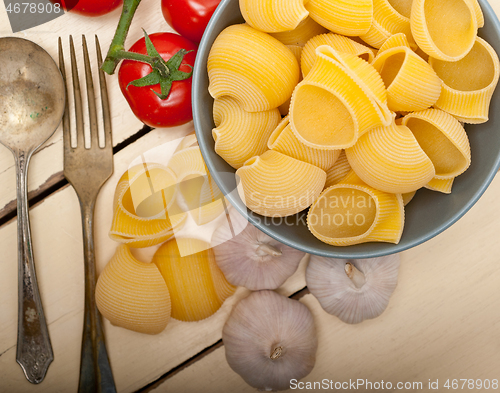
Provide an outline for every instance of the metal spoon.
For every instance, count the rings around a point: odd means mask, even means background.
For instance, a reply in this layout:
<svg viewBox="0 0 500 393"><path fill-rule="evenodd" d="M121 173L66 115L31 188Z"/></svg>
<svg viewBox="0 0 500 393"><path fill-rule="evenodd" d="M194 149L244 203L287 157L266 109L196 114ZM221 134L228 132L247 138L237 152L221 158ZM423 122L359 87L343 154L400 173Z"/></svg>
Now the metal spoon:
<svg viewBox="0 0 500 393"><path fill-rule="evenodd" d="M53 359L53 354L37 283L33 259L27 198L27 187L28 165L32 155L55 131L63 115L65 103L65 89L59 69L48 53L35 43L21 38L8 37L0 39L0 142L12 151L16 164L17 188L18 260L19 264L18 283L18 332L16 360L22 368L28 380L32 383L40 383L44 378L48 368Z"/></svg>

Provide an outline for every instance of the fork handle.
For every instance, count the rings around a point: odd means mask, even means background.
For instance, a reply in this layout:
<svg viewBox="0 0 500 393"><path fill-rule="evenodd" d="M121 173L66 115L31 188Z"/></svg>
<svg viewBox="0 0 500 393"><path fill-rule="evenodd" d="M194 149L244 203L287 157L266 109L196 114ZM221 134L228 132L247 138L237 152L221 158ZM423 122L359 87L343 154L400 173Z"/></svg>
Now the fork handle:
<svg viewBox="0 0 500 393"><path fill-rule="evenodd" d="M53 354L49 335L37 283L32 247L27 198L27 184L28 166L31 154L20 151L15 154L17 185L17 203L18 219L17 223L18 235L18 328L16 360L23 370L28 381L35 384L40 383L44 378L48 368L53 359Z"/></svg>
<svg viewBox="0 0 500 393"><path fill-rule="evenodd" d="M91 198L90 203L80 200L82 217L83 231L84 256L85 276L85 296L84 319L79 384L78 393L115 393L116 389L112 372L105 344L101 318L95 302L95 290L96 284L95 261L93 230L93 225L95 198Z"/></svg>

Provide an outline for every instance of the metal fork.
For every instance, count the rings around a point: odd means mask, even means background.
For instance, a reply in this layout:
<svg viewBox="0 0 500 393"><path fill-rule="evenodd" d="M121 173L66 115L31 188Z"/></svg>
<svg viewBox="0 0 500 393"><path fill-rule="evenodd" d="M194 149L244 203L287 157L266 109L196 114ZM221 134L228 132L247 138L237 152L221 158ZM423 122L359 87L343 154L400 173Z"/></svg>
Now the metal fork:
<svg viewBox="0 0 500 393"><path fill-rule="evenodd" d="M64 174L66 178L76 191L80 204L82 217L85 273L85 307L79 385L79 393L87 393L104 392L109 393L116 392L114 381L105 345L101 317L97 309L95 301L95 289L96 281L93 231L94 211L97 196L101 187L113 172L113 160L110 111L105 78L103 71L99 71L99 76L105 139L105 148L100 148L99 143L95 97L90 61L85 36L82 35L89 115L91 147L87 149L85 145L84 130L83 107L74 45L72 36L70 36L70 46L77 140L77 146L73 149L71 142L70 121L67 100L65 114L63 120L64 148ZM59 57L60 67L68 94L70 89L66 81L66 76L61 38L59 38ZM96 35L96 46L99 68L102 63L102 56L98 39Z"/></svg>

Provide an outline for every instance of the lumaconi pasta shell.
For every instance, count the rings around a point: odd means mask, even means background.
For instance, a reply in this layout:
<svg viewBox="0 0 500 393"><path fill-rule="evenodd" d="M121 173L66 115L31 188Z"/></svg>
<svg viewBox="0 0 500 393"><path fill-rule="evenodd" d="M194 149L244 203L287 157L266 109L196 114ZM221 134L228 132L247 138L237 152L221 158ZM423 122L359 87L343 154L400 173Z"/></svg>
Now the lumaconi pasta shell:
<svg viewBox="0 0 500 393"><path fill-rule="evenodd" d="M245 110L251 112L265 111L278 107L289 99L299 79L299 65L293 53L284 45L276 39L247 25L232 25L223 30L216 39L210 51L207 66L209 78L209 92L213 98L218 98L228 95L238 100Z"/></svg>
<svg viewBox="0 0 500 393"><path fill-rule="evenodd" d="M374 9L373 20L369 31L365 34L360 36L361 39L376 48L380 48L383 43L391 36L398 33L403 33L412 40L410 24L410 18L400 14L391 4L389 0L373 0L373 5Z"/></svg>
<svg viewBox="0 0 500 393"><path fill-rule="evenodd" d="M371 130L360 138L352 148L346 149L346 154L350 165L357 175L370 186L385 192L398 194L414 191L426 185L435 175L435 170L431 161L419 145L412 133L406 126L400 126L393 124L388 127L378 127Z"/></svg>
<svg viewBox="0 0 500 393"><path fill-rule="evenodd" d="M259 157L255 157L247 161L244 166L237 170L235 174L239 177L238 192L240 197L249 209L264 216L275 217L282 217L295 214L309 207L319 195L324 186L326 175L324 171L319 168L272 150L269 150Z"/></svg>
<svg viewBox="0 0 500 393"><path fill-rule="evenodd" d="M412 34L417 44L425 53L434 58L445 61L453 62L461 59L470 51L474 43L477 33L478 24L474 7L470 0L413 0L410 21Z"/></svg>
<svg viewBox="0 0 500 393"><path fill-rule="evenodd" d="M177 178L179 193L179 205L184 205L190 213L195 222L199 225L205 224L219 217L224 211L224 196L218 187L208 171L198 146L194 146L180 151L172 156L168 166L176 174Z"/></svg>
<svg viewBox="0 0 500 393"><path fill-rule="evenodd" d="M171 239L163 244L156 252L153 258L153 265L157 266L169 289L172 308L172 317L182 321L198 321L213 315L221 306L226 299L233 294L236 288L229 284L216 264L214 254L209 244L201 240L189 238ZM185 250L185 255L181 255L179 249Z"/></svg>
<svg viewBox="0 0 500 393"><path fill-rule="evenodd" d="M365 61L354 55L337 52L331 47L324 45L316 49L317 59L313 67L306 77L296 88L292 96L290 111L290 121L293 131L299 140L308 146L318 149L328 149L335 150L350 147L356 142L357 138L369 129L378 125L389 124L392 120L392 115L386 104L386 94L382 79L375 69Z"/></svg>
<svg viewBox="0 0 500 393"><path fill-rule="evenodd" d="M332 33L324 34L317 35L310 39L305 45L302 52L301 61L302 76L306 77L316 61L316 48L323 45L327 45L340 52L350 53L360 57L370 63L374 60L374 54L373 50L347 37Z"/></svg>
<svg viewBox="0 0 500 393"><path fill-rule="evenodd" d="M325 189L334 185L341 181L350 173L351 169L344 150L342 150L338 158L333 166L326 171L327 178L325 184Z"/></svg>
<svg viewBox="0 0 500 393"><path fill-rule="evenodd" d="M301 46L293 45L287 45L287 47L296 57L299 64L300 64L300 62L302 51L303 48ZM287 100L287 101L278 107L279 111L282 116L287 116L289 112L291 97ZM299 82L302 81L302 75L300 75L299 78Z"/></svg>
<svg viewBox="0 0 500 393"><path fill-rule="evenodd" d="M327 29L320 25L311 18L307 17L293 30L276 33L270 33L270 35L277 39L281 42L286 45L294 45L302 47L313 37L318 36L316 35L327 33L328 31Z"/></svg>
<svg viewBox="0 0 500 393"><path fill-rule="evenodd" d="M471 160L470 144L466 133L462 125L451 115L438 109L429 109L424 111L410 113L402 119L402 124L410 129L417 140L420 146L431 160L434 166L436 174L435 179L448 179L453 178L461 174L470 166Z"/></svg>
<svg viewBox="0 0 500 393"><path fill-rule="evenodd" d="M376 241L393 243L397 244L401 237L404 224L404 207L401 195L383 192L366 185L352 170L349 175L341 182L323 191L310 209L307 217L308 227L312 234L320 240L328 244L336 246L346 246L368 242Z"/></svg>
<svg viewBox="0 0 500 393"><path fill-rule="evenodd" d="M176 178L174 173L169 169L159 164L149 163L146 168L142 165L134 166L124 173L118 183L115 192L113 206L114 213L109 236L115 241L137 248L149 247L168 240L173 234L173 229L182 226L187 216L179 210L175 202L175 196ZM137 213L136 208L140 206L142 201L142 207L150 202L150 208L142 209L143 211L152 210L157 214L140 216ZM159 171L164 176L158 176ZM157 174L151 177L150 173Z"/></svg>
<svg viewBox="0 0 500 393"><path fill-rule="evenodd" d="M267 150L266 141L279 123L281 119L280 113L278 109L260 112L246 112L235 99L228 96L224 96L215 100L213 110L213 116L216 127L211 131L215 142L215 151L220 156L230 165L234 168L237 169L243 165L245 161L254 156L262 154Z"/></svg>
<svg viewBox="0 0 500 393"><path fill-rule="evenodd" d="M473 7L477 22L478 29L484 27L484 16L478 0L469 0L471 3Z"/></svg>
<svg viewBox="0 0 500 393"><path fill-rule="evenodd" d="M272 133L268 141L268 145L269 149L276 151L297 159L311 164L320 168L325 171L333 166L340 154L341 150L320 150L309 147L300 142L294 134L289 123L289 119L287 115Z"/></svg>
<svg viewBox="0 0 500 393"><path fill-rule="evenodd" d="M407 46L399 46L390 48L379 53L371 65L379 72L387 88L387 98L389 110L397 111L416 111L428 108L434 104L438 99L441 93L441 81L434 71L431 66Z"/></svg>
<svg viewBox="0 0 500 393"><path fill-rule="evenodd" d="M171 313L171 302L168 288L159 270L154 264L140 262L132 255L129 248L125 245L119 245L115 254L99 276L96 286L95 297L97 306L102 315L114 325L138 332L149 334L157 334L164 330L169 321Z"/></svg>
<svg viewBox="0 0 500 393"><path fill-rule="evenodd" d="M446 194L450 194L451 192L452 186L455 179L454 178L448 179L441 179L433 178L426 186L425 184L425 188L435 191L438 191Z"/></svg>
<svg viewBox="0 0 500 393"><path fill-rule="evenodd" d="M457 62L451 63L429 58L429 63L442 80L442 94L434 106L451 114L461 121L467 123L485 123L489 117L489 108L492 95L497 85L500 74L500 65L498 56L493 48L482 38L478 37L472 49L467 56Z"/></svg>
<svg viewBox="0 0 500 393"><path fill-rule="evenodd" d="M295 29L308 15L308 11L304 8L304 0L239 0L240 10L245 21L254 28L264 32L271 33L282 32Z"/></svg>
<svg viewBox="0 0 500 393"><path fill-rule="evenodd" d="M412 192L402 194L402 197L404 206L405 206L412 200L416 193L416 191L412 191Z"/></svg>
<svg viewBox="0 0 500 393"><path fill-rule="evenodd" d="M392 35L387 39L386 40L379 49L378 54L384 51L389 49L404 46L402 47L407 47L411 49L411 46L408 40L406 35L402 33L399 33Z"/></svg>
<svg viewBox="0 0 500 393"><path fill-rule="evenodd" d="M373 14L373 0L360 0L356 1L346 0L309 0L305 5L311 18L321 25L335 33L350 36L358 36L366 33L370 27Z"/></svg>

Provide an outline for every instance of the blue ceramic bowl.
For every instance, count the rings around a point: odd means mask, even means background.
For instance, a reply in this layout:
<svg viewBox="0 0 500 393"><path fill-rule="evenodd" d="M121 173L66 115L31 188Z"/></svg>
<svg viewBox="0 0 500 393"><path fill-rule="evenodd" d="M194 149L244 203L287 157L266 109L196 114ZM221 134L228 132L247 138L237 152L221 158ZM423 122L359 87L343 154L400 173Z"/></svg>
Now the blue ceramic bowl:
<svg viewBox="0 0 500 393"><path fill-rule="evenodd" d="M267 234L283 243L306 252L323 256L338 258L368 258L381 256L403 251L427 241L447 229L465 214L478 200L492 181L500 166L500 87L495 91L490 108L490 120L486 123L478 125L466 125L466 129L471 145L472 163L468 170L455 180L451 194L447 195L425 189L420 189L405 210L405 224L403 234L399 244L381 243L368 243L344 247L331 246L320 241L309 232L305 222L306 212L283 219L265 218L248 210L235 191L236 185L235 170L215 153L212 132L214 125L212 116L213 106L213 99L208 92L207 60L211 46L218 35L227 26L244 22L240 12L238 0L222 0L211 20L200 44L194 69L193 84L193 111L196 133L202 154L209 170L218 185L233 206L241 213L248 217L249 221ZM484 0L479 0L485 19L485 26L479 30L479 35L487 41L500 53L500 23L490 5Z"/></svg>

